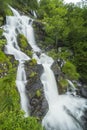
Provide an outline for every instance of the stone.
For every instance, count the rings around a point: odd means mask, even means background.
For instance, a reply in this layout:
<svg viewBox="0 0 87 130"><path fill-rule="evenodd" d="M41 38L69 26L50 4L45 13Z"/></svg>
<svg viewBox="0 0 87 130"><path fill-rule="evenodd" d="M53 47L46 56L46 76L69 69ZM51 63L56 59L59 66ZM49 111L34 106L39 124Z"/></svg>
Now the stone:
<svg viewBox="0 0 87 130"><path fill-rule="evenodd" d="M46 113L48 109L48 105L46 100L45 97L42 83L41 82L40 77L43 72L43 68L42 65L34 64L31 65L31 63L30 65L31 61L27 61L25 64L25 68L27 80L27 83L26 88L30 103L31 109L30 111L31 115L31 116L35 116L39 118L40 118L40 120L43 118ZM37 91L39 90L40 92L40 96L37 96ZM36 74L31 77L30 75L32 74L30 73L34 73Z"/></svg>

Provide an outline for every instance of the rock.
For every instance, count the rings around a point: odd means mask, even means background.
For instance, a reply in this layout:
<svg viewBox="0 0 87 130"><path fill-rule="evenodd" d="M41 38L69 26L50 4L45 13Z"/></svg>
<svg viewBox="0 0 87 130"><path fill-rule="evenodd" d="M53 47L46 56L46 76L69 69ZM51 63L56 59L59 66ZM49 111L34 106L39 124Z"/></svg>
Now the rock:
<svg viewBox="0 0 87 130"><path fill-rule="evenodd" d="M80 91L81 91L81 96L85 98L87 98L87 87L85 87L83 86Z"/></svg>
<svg viewBox="0 0 87 130"><path fill-rule="evenodd" d="M54 61L54 62L51 67L51 68L53 71L55 76L59 76L61 72L60 68L57 62L58 61Z"/></svg>
<svg viewBox="0 0 87 130"><path fill-rule="evenodd" d="M34 21L33 24L34 29L35 33L35 36L36 42L41 49L43 49L45 44L45 34L46 36L45 32L44 25L43 23L38 21Z"/></svg>
<svg viewBox="0 0 87 130"><path fill-rule="evenodd" d="M43 118L46 113L48 109L48 105L44 95L43 86L40 80L40 77L43 72L43 68L42 65L32 64L31 65L31 61L29 61L25 63L25 68L27 80L28 81L26 86L28 97L29 95L30 106L31 104L31 116L35 116L40 118L41 119Z"/></svg>

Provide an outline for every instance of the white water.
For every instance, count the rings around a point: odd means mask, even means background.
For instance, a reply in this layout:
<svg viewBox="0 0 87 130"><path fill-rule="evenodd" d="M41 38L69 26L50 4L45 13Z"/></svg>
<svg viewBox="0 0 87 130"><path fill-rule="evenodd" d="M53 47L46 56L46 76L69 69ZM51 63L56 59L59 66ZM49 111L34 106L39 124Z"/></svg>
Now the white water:
<svg viewBox="0 0 87 130"><path fill-rule="evenodd" d="M18 29L21 27L17 25L19 24L19 18L20 16L18 12L12 8L11 8L14 12L15 16L7 16L6 19L6 25L3 27L4 31L3 35L6 37L7 41L7 45L5 47L5 53L11 55L12 55L16 58L15 59L19 61L19 63L17 73L16 83L17 87L18 90L20 95L21 109L25 111L25 115L26 117L29 116L29 101L27 96L25 87L26 85L26 76L24 68L24 63L25 61L30 59L27 55L22 52L19 47L17 42L17 38L16 29Z"/></svg>
<svg viewBox="0 0 87 130"><path fill-rule="evenodd" d="M16 28L20 34L21 33L25 35L28 41L28 42L31 46L34 53L33 56L37 61L38 64L42 64L43 68L44 68L44 72L41 77L41 79L43 86L45 96L49 106L49 109L46 115L43 119L42 124L46 129L47 130L83 130L82 125L82 120L81 118L85 109L86 108L87 108L85 100L71 95L59 95L58 93L57 86L53 72L51 69L51 66L53 62L54 62L52 58L43 53L42 53L39 58L36 54L36 52L41 52L40 48L37 46L35 41L33 28L32 27L32 22L34 21L26 16L20 16L20 15L17 11L12 8L11 8L15 16L11 17L13 16L7 17L6 27L5 25L4 28L5 32L4 35L5 35L7 39L7 43L5 51L8 54L14 55L15 59L19 61L19 64L17 74L17 78L16 82L18 90L20 94L21 100L21 108L26 112L26 116L30 115L29 114L28 108L29 110L29 103L28 99L26 95L26 91L25 87L26 83L26 76L24 68L24 64L25 60L29 60L30 58L20 51L20 49L17 44L16 37L17 36L15 30ZM13 41L12 39L14 39L14 43Z"/></svg>
<svg viewBox="0 0 87 130"><path fill-rule="evenodd" d="M76 96L76 88L74 84L69 80L67 79L69 85L68 86L67 90L67 94L72 94Z"/></svg>

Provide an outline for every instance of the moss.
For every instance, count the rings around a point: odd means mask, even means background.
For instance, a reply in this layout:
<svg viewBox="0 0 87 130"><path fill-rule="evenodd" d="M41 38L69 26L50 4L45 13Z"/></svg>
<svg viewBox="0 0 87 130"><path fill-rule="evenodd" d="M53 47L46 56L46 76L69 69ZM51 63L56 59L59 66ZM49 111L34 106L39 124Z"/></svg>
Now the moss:
<svg viewBox="0 0 87 130"><path fill-rule="evenodd" d="M17 38L20 48L22 48L24 50L28 47L28 43L26 37L22 34L18 34Z"/></svg>
<svg viewBox="0 0 87 130"><path fill-rule="evenodd" d="M3 18L4 17L0 16L0 26L4 25L3 24ZM1 30L1 29L0 28L0 30Z"/></svg>
<svg viewBox="0 0 87 130"><path fill-rule="evenodd" d="M3 33L3 29L0 29L0 37L1 37Z"/></svg>
<svg viewBox="0 0 87 130"><path fill-rule="evenodd" d="M59 82L63 89L64 87L66 89L68 85L68 83L66 79L61 79Z"/></svg>
<svg viewBox="0 0 87 130"><path fill-rule="evenodd" d="M5 13L6 13L7 16L13 16L13 15L12 11L8 8Z"/></svg>
<svg viewBox="0 0 87 130"><path fill-rule="evenodd" d="M67 91L68 81L62 77L61 76L58 82L59 89L59 93L62 94L66 92Z"/></svg>
<svg viewBox="0 0 87 130"><path fill-rule="evenodd" d="M36 65L37 63L36 59L32 58L34 59L31 59L30 64L31 65Z"/></svg>
<svg viewBox="0 0 87 130"><path fill-rule="evenodd" d="M32 51L28 50L26 50L26 54L30 57L32 57L32 53L33 55Z"/></svg>
<svg viewBox="0 0 87 130"><path fill-rule="evenodd" d="M28 77L32 78L36 76L38 74L35 72L31 72L30 76Z"/></svg>
<svg viewBox="0 0 87 130"><path fill-rule="evenodd" d="M41 97L41 90L39 88L36 92L36 95L38 98Z"/></svg>
<svg viewBox="0 0 87 130"><path fill-rule="evenodd" d="M23 34L18 34L17 39L17 40L19 44L20 49L21 47L21 51L22 51L28 55L30 57L32 57L32 54L31 47L30 47L26 38Z"/></svg>

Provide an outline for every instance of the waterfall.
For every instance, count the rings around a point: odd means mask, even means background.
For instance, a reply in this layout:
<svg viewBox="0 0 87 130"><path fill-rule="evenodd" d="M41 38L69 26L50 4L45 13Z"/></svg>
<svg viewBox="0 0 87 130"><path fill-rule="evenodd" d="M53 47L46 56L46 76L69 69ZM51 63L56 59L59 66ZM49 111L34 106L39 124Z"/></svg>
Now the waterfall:
<svg viewBox="0 0 87 130"><path fill-rule="evenodd" d="M79 97L74 96L70 95L59 95L58 93L58 89L54 75L52 69L51 71L51 66L53 63L54 62L52 58L41 52L41 50L37 45L35 41L34 35L34 31L32 25L33 21L34 20L26 16L20 16L20 15L16 10L11 7L10 7L13 12L14 16L7 16L6 19L6 24L4 27L4 34L2 34L6 37L7 41L7 45L5 47L5 53L8 54L14 55L15 59L19 61L19 65L18 66L16 82L18 90L20 94L21 107L25 112L26 113L25 116L28 116L29 114L29 108L30 108L29 104L29 100L26 94L26 90L25 87L27 82L26 79L26 74L24 68L24 63L26 60L30 60L30 58L25 54L21 51L19 47L16 39L17 35L15 30L18 30L19 33L21 33L27 38L28 42L32 48L33 54L33 58L35 58L36 59L38 64L42 64L44 71L40 78L43 85L44 93L46 99L48 103L49 109L42 121L42 125L47 129L45 130L84 130L84 125L82 119L85 109L87 109L86 100ZM37 52L41 53L40 57L37 56L36 52Z"/></svg>
<svg viewBox="0 0 87 130"><path fill-rule="evenodd" d="M55 101L57 100L58 94L57 86L55 78L53 72L50 68L53 62L53 59L49 57L44 54L41 54L40 59L41 64L43 65L44 71L44 72L41 77L41 80L43 84L44 88L45 96L48 102L49 106Z"/></svg>
<svg viewBox="0 0 87 130"><path fill-rule="evenodd" d="M69 85L68 86L67 90L67 94L72 94L76 96L76 89L74 85L71 81L67 79Z"/></svg>
<svg viewBox="0 0 87 130"><path fill-rule="evenodd" d="M20 95L21 109L25 111L25 117L29 116L29 107L30 107L28 98L26 92L25 85L26 87L26 76L24 68L24 63L26 60L30 60L30 58L20 50L20 49L17 42L17 38L16 29L19 29L20 27L19 25L18 27L20 20L19 21L20 16L19 13L11 7L10 7L14 13L16 15L14 16L7 16L6 19L6 25L3 27L4 31L3 35L6 37L7 41L7 45L5 45L5 53L11 55L12 55L16 58L15 59L19 61L19 63L17 73L16 83L17 87L18 90Z"/></svg>

